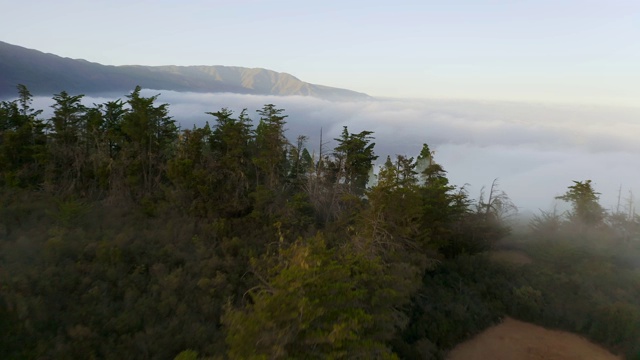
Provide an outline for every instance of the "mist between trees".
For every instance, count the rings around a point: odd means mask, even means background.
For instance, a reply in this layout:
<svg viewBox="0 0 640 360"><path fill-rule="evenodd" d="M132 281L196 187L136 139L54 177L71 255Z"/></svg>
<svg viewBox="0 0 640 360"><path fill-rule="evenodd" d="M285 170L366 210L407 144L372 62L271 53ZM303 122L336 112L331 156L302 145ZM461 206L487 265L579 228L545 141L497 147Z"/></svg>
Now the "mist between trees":
<svg viewBox="0 0 640 360"><path fill-rule="evenodd" d="M425 142L435 151L439 162L446 165L450 182L459 187L464 186L475 196L496 178L500 180L500 186L510 197L524 215L541 210L550 211L555 206L563 207L563 203L554 200L572 180L591 179L601 194L601 204L610 211L616 207L618 190L621 185L625 194L640 182L640 172L635 170L640 164L640 148L635 135L640 133L640 109L615 107L442 100L396 99L371 99L364 101L328 101L311 97L293 96L265 96L222 93L213 94L183 93L142 89L142 96L152 96L162 92L156 101L170 103L170 113L181 128L202 127L210 117L204 113L225 107L237 114L246 107L252 115L265 104L276 104L287 112L286 136L295 144L297 135L309 136L305 147L317 150L321 128L328 149L337 146L333 139L339 137L344 125L353 130L372 130L376 136L376 153L380 155L376 163L376 168L385 161L387 153L393 157L397 154L417 155ZM86 96L80 101L87 106L106 102L123 96L119 93L106 96ZM43 118L51 117L52 98L35 97L33 106L44 111Z"/></svg>
<svg viewBox="0 0 640 360"><path fill-rule="evenodd" d="M428 143L416 154L378 157L374 131L344 126L329 146L325 137L309 148L306 136L285 137L288 115L274 104L266 104L254 113L223 108L206 112L210 122L182 130L156 95L145 96L139 87L121 99L86 107L81 95L55 94L52 115L43 120L26 87L18 86L19 99L0 103L1 268L0 327L6 335L0 341L0 354L4 358L308 358L442 358L451 347L507 315L580 333L630 358L638 355L640 331L640 280L638 276L640 222L631 197L621 199L614 212L600 206L598 193L589 179L569 183L557 198L570 204L569 212L542 212L534 217L529 232L513 235L509 221L518 209L496 180L474 194L450 183L444 166ZM532 263L522 266L491 260L492 249L518 250L530 258ZM381 164L372 176L376 160Z"/></svg>

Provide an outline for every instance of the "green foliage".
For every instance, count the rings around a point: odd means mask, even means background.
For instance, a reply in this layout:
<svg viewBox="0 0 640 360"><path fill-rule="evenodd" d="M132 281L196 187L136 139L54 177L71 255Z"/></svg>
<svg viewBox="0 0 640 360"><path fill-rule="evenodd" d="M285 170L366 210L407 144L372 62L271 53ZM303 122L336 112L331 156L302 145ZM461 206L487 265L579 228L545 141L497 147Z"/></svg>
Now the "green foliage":
<svg viewBox="0 0 640 360"><path fill-rule="evenodd" d="M422 202L421 224L422 231L429 234L431 246L437 249L447 258L452 258L465 254L474 254L488 250L492 247L495 242L507 234L508 230L502 219L503 204L511 204L507 196L495 188L495 181L492 187L488 203L485 203L481 195L475 211L472 208L472 202L464 188L459 189L449 184L444 168L434 160L434 154L425 143L415 166L419 169L422 184L419 191Z"/></svg>
<svg viewBox="0 0 640 360"><path fill-rule="evenodd" d="M229 347L229 354L232 359L289 358L393 358L393 354L386 348L384 341L389 335L387 325L393 319L392 308L394 294L384 290L385 279L379 262L348 253L342 254L327 248L320 236L303 241L299 240L287 248L280 248L276 262L268 271L268 279L256 274L262 281L261 285L249 293L251 301L244 309L234 309L229 305L223 322L230 328L227 340Z"/></svg>
<svg viewBox="0 0 640 360"><path fill-rule="evenodd" d="M544 308L542 292L527 285L525 285L513 289L513 298L511 301L510 307L512 307L514 313L518 314L523 320L534 321L540 317Z"/></svg>
<svg viewBox="0 0 640 360"><path fill-rule="evenodd" d="M501 300L507 298L512 285L510 270L490 262L487 258L480 256L460 256L426 272L423 279L423 286L412 298L412 307L408 311L411 319L401 338L394 341L394 348L402 358L443 359L446 351L462 341L480 332L489 326L498 322L504 314L505 307Z"/></svg>
<svg viewBox="0 0 640 360"><path fill-rule="evenodd" d="M61 200L56 200L56 211L52 212L51 211L51 215L60 226L65 227L69 227L73 225L77 225L79 221L79 218L87 213L90 206L81 200L73 199L69 199Z"/></svg>
<svg viewBox="0 0 640 360"><path fill-rule="evenodd" d="M84 115L88 109L80 103L84 95L79 95L71 96L65 91L60 92L52 97L55 102L52 106L54 110L53 117L51 117L48 123L48 128L53 134L53 139L62 146L73 144L80 140L79 138L82 131L85 127L86 119Z"/></svg>
<svg viewBox="0 0 640 360"><path fill-rule="evenodd" d="M369 175L373 165L372 162L379 158L374 153L375 143L370 142L374 139L371 135L373 131L363 131L357 134L350 133L345 125L343 131L340 137L335 139L338 143L334 151L335 160L338 172L337 177L338 181L345 184L353 194L359 195L363 195L369 180Z"/></svg>
<svg viewBox="0 0 640 360"><path fill-rule="evenodd" d="M41 114L41 110L36 111L31 108L32 96L24 85L18 85L19 99L11 102L4 101L0 102L0 184L12 187L36 187L42 180L44 174L43 163L46 157L44 148L46 141L44 133L44 123L36 117Z"/></svg>
<svg viewBox="0 0 640 360"><path fill-rule="evenodd" d="M626 249L603 245L612 234L601 232L591 238L585 236L580 232L573 234L562 228L559 232L548 234L542 239L533 240L523 243L524 249L534 262L521 270L521 277L512 298L506 298L510 301L508 311L513 316L545 326L575 332L605 346L615 352L624 354L629 358L634 358L640 349L637 341L640 337L640 286L640 279L636 264L630 263L626 260L630 251L637 256L638 252Z"/></svg>
<svg viewBox="0 0 640 360"><path fill-rule="evenodd" d="M176 360L198 360L198 352L197 352L193 350L186 350L181 352L173 359Z"/></svg>
<svg viewBox="0 0 640 360"><path fill-rule="evenodd" d="M603 305L593 314L593 317L598 320L593 322L588 332L591 337L601 340L605 340L607 345L611 347L615 347L625 343L630 345L640 339L640 310L637 306L630 303L622 302L616 302L611 304ZM640 350L636 343L635 349Z"/></svg>
<svg viewBox="0 0 640 360"><path fill-rule="evenodd" d="M284 134L284 128L286 115L282 115L284 109L278 109L272 104L267 104L262 109L257 111L261 117L258 125L256 129L255 144L255 154L252 160L258 171L257 177L258 183L266 186L271 189L276 189L285 172L286 152L286 146L288 142Z"/></svg>
<svg viewBox="0 0 640 360"><path fill-rule="evenodd" d="M361 252L379 256L390 266L401 266L405 272L405 278L411 282L417 281L427 264L426 250L430 247L428 234L423 231L421 220L422 211L416 174L413 170L415 166L413 159L398 155L396 162L392 163L389 156L384 166L379 169L378 182L367 191L368 206L359 211L355 227L356 233L351 240Z"/></svg>
<svg viewBox="0 0 640 360"><path fill-rule="evenodd" d="M173 143L178 138L178 131L174 121L168 114L168 104L162 104L157 106L153 105L157 99L158 95L146 98L140 95L141 89L139 86L127 97L130 110L123 115L121 127L124 138L124 149L123 160L126 171L126 182L130 187L135 198L139 198L154 193L164 179L165 173L164 165L171 155Z"/></svg>
<svg viewBox="0 0 640 360"><path fill-rule="evenodd" d="M239 115L237 119L232 118L232 113L225 108L220 111L208 114L215 116L217 120L209 140L209 144L213 155L217 160L209 171L214 171L218 176L211 193L216 194L218 205L222 206L222 214L229 215L249 212L250 203L249 196L254 185L257 174L251 163L252 151L254 139L250 121L244 109Z"/></svg>
<svg viewBox="0 0 640 360"><path fill-rule="evenodd" d="M157 357L165 358L188 347L204 354L225 353L224 338L219 322L225 300L237 293L235 286L246 287L240 279L245 270L239 257L227 254L228 245L218 244L208 235L208 228L199 232L199 242L190 241L195 227L191 220L165 214L154 219L139 216L130 210L95 205L85 211L82 222L72 221L67 228L47 231L55 226L54 219L33 213L21 219L35 231L16 229L7 240L0 243L0 260L7 272L0 275L0 280L4 287L0 311L6 311L18 320L11 326L16 336L6 351L16 356L24 348L33 349L34 355L27 358L47 356L54 358L88 358L91 353L97 358ZM57 206L52 199L50 206Z"/></svg>
<svg viewBox="0 0 640 360"><path fill-rule="evenodd" d="M571 220L580 222L587 225L596 225L602 223L604 216L604 209L598 204L599 194L593 189L590 179L585 181L573 181L574 185L568 187L569 190L563 195L555 198L565 201L570 202L572 206L572 212L570 215Z"/></svg>
<svg viewBox="0 0 640 360"><path fill-rule="evenodd" d="M424 287L414 296L413 307L409 313L411 321L400 338L393 342L395 351L403 358L442 359L446 351L461 341L483 330L506 315L548 327L578 333L630 359L637 357L640 326L639 316L640 312L640 277L636 266L620 261L621 254L610 248L605 254L597 244L579 245L573 239L562 239L563 234L556 234L554 238L540 241L532 240L524 243L524 249L534 262L525 266L510 265L493 262L483 255L463 256L444 262L434 269L426 272L424 279Z"/></svg>
<svg viewBox="0 0 640 360"><path fill-rule="evenodd" d="M557 209L555 208L550 212L541 211L540 215L534 215L529 225L532 231L533 232L540 235L546 235L553 234L559 231L562 225L562 220L561 216L557 213Z"/></svg>
<svg viewBox="0 0 640 360"><path fill-rule="evenodd" d="M119 99L114 101L110 101L104 104L100 109L103 114L103 121L100 128L103 132L103 136L106 141L107 152L109 158L115 158L123 146L124 136L122 129L122 124L124 116L129 111L124 107L125 103Z"/></svg>
<svg viewBox="0 0 640 360"><path fill-rule="evenodd" d="M448 257L454 257L463 254L477 254L492 249L496 243L510 233L510 228L506 222L509 217L517 213L517 208L511 201L506 193L498 189L497 180L494 180L486 199L483 187L479 198L473 209L465 193L459 193L454 206L449 207L457 211L460 215L456 230L451 237L441 248L442 253ZM461 208L464 213L460 212Z"/></svg>
<svg viewBox="0 0 640 360"><path fill-rule="evenodd" d="M37 358L228 358L442 358L449 348L509 315L550 327L577 332L632 358L638 356L640 279L638 271L637 216L632 212L605 217L589 181L575 183L561 199L572 202L574 223L563 222L556 213L544 214L534 222L536 241L516 243L534 263L518 267L491 261L484 253L510 232L506 222L513 205L496 183L474 203L465 191L450 185L443 167L434 161L434 152L425 144L417 158L401 155L386 160L375 184L369 184L375 159L372 131L350 134L346 126L333 153L321 148L316 158L305 147L305 135L292 145L285 136L283 110L269 103L259 110L260 122L254 129L245 110L236 116L226 108L211 113L215 123L179 132L166 104L156 105L157 96L143 97L139 86L123 100L85 107L81 95L55 94L54 115L45 123L31 106L31 94L21 85L18 100L0 103L0 327L0 357L10 359ZM584 222L599 225L579 232Z"/></svg>

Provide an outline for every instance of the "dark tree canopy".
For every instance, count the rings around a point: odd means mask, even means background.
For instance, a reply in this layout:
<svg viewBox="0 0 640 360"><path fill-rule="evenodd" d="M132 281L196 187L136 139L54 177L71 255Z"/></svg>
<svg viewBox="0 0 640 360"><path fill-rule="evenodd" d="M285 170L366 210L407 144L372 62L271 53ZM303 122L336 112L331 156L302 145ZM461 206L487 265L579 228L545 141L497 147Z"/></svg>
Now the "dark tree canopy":
<svg viewBox="0 0 640 360"><path fill-rule="evenodd" d="M431 148L425 144L416 156L397 154L378 164L373 131L350 132L346 125L331 149L307 149L308 136L287 137L285 111L270 103L258 110L255 125L246 109L236 114L226 108L203 113L203 125L180 130L167 105L158 103L158 95L146 97L139 86L122 98L91 106L83 103L83 94L55 93L52 117L41 119L42 111L33 109L31 95L25 86L19 86L17 100L0 102L0 357L4 359L183 359L313 359L444 358L450 347L508 316L575 331L630 356L637 354L640 334L640 287L632 285L637 272L631 239L640 238L640 222L634 212L613 218L601 208L590 180L575 183L559 198L573 204L570 220L554 216L538 217L536 236L546 240L517 241L508 245L526 252L534 261L523 268L500 264L487 255L510 234L508 216L513 204L495 182L474 201L464 189L453 186ZM592 254L585 245L596 236L624 240L625 254L609 253L601 240ZM553 236L579 237L586 248L577 252L574 242L548 237L553 229ZM595 225L577 235L567 231L576 222ZM625 237L609 236L623 228Z"/></svg>
<svg viewBox="0 0 640 360"><path fill-rule="evenodd" d="M578 221L588 225L594 225L602 223L605 214L604 210L598 202L600 194L596 192L592 186L592 180L586 180L584 181L573 181L574 185L569 186L567 192L555 198L561 200L571 203L572 209L571 218L576 221Z"/></svg>

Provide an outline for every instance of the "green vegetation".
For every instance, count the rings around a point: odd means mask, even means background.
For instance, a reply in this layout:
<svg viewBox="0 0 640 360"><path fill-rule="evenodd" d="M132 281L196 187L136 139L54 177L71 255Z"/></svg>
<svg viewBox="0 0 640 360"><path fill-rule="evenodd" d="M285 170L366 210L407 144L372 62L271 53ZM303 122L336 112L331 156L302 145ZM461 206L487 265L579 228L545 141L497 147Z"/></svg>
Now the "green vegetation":
<svg viewBox="0 0 640 360"><path fill-rule="evenodd" d="M370 180L376 158L373 132L364 130L354 134L345 126L332 151L310 152L302 135L294 145L285 136L286 114L271 103L259 110L256 127L246 110L237 115L225 108L207 113L213 123L180 131L166 104L157 104L157 96L143 97L138 87L123 100L85 107L81 95L55 94L52 118L44 120L31 106L31 94L21 85L18 100L0 104L0 359L46 358L261 359L310 358L443 358L452 346L508 316L581 334L631 359L640 358L640 219L633 211L608 214L602 209L590 181L576 182L561 198L574 206L568 217L546 212L535 218L527 235L512 235L506 220L515 208L496 182L475 201L464 190L451 185L426 143L417 156L387 157L373 184ZM534 260L529 265L512 265L490 260L487 252L498 246L519 250Z"/></svg>

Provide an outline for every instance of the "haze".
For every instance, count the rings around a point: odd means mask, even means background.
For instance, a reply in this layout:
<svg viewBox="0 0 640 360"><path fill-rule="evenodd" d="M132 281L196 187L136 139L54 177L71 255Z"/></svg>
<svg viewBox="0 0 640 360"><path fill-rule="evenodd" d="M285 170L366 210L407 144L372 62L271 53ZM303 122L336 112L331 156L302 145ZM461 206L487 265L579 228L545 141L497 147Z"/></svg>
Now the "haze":
<svg viewBox="0 0 640 360"><path fill-rule="evenodd" d="M148 65L228 65L265 68L290 73L308 82L351 89L375 96L395 97L535 101L637 106L640 92L640 49L637 45L640 34L640 2L633 0L592 1L588 0L548 1L396 1L392 2L347 0L338 2L314 1L129 1L3 1L0 31L3 41L72 58L80 58L109 65L133 64Z"/></svg>
<svg viewBox="0 0 640 360"><path fill-rule="evenodd" d="M378 98L365 102L329 102L310 98L249 96L225 94L181 94L163 90L160 100L171 104L171 113L186 127L211 119L203 113L226 107L239 111L246 106L252 112L265 103L275 103L289 114L290 139L301 133L310 137L309 146L316 147L321 126L330 140L346 125L353 131L375 130L379 156L400 154L415 155L424 141L431 144L455 185L469 183L472 196L496 177L518 206L535 211L553 206L553 197L563 192L572 180L593 179L606 208L615 206L620 185L625 193L640 183L640 146L636 138L640 132L640 47L636 46L640 35L640 1L518 1L480 2L459 0L446 2L382 1L343 1L336 3L313 1L135 1L0 1L3 11L0 27L3 41L68 57L80 58L109 65L227 65L264 68L290 73L304 81L365 92ZM51 99L38 100L46 108ZM101 101L87 97L87 104Z"/></svg>
<svg viewBox="0 0 640 360"><path fill-rule="evenodd" d="M478 197L482 186L489 186L495 178L523 213L551 210L556 204L562 209L562 203L555 202L554 197L563 194L573 180L592 180L597 191L602 193L601 204L606 208L615 210L620 186L623 200L629 196L629 190L640 191L640 143L636 140L640 130L640 109L591 106L550 105L509 102L482 102L476 101L383 99L349 102L333 102L308 97L292 96L287 97L226 94L199 94L162 91L158 101L170 104L170 113L185 129L215 119L205 113L227 107L237 113L246 107L254 123L258 118L255 111L267 103L275 104L287 113L287 135L292 142L299 135L309 136L308 147L311 151L318 148L320 129L324 131L324 141L329 141L338 136L344 125L352 132L370 130L375 132L378 163L383 162L387 155L404 154L417 157L423 143L428 143L436 152L435 158L448 172L449 179L457 186L465 185L473 198ZM34 106L46 110L52 102L51 98L37 97ZM90 105L115 99L86 97L84 103ZM144 90L145 96L155 95L160 91ZM336 144L332 140L325 146L332 149Z"/></svg>

